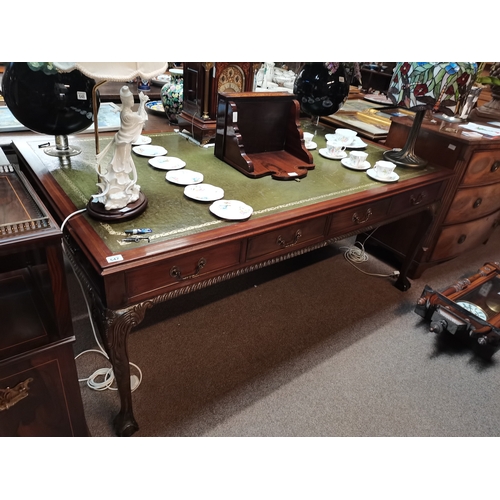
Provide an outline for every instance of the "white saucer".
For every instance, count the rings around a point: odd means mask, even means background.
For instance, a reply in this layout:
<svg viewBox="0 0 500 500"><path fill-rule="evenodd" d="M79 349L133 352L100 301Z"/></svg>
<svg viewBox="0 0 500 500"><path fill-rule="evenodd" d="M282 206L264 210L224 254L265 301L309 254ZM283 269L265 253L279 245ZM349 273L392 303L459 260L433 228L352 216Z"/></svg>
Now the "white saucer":
<svg viewBox="0 0 500 500"><path fill-rule="evenodd" d="M364 143L359 137L355 139L352 144L346 146L346 148L351 149L362 149L367 147L367 145L368 144Z"/></svg>
<svg viewBox="0 0 500 500"><path fill-rule="evenodd" d="M346 148L351 149L361 149L367 147L367 144L363 142L359 136L356 136L351 144L346 144ZM335 134L326 134L325 137L325 141L334 140L339 136Z"/></svg>
<svg viewBox="0 0 500 500"><path fill-rule="evenodd" d="M236 200L218 200L213 203L208 209L215 215L221 218L231 220L243 220L249 218L253 212L253 208L249 206L240 201Z"/></svg>
<svg viewBox="0 0 500 500"><path fill-rule="evenodd" d="M306 149L311 150L315 150L317 148L317 144L315 142L311 141L310 143L306 144Z"/></svg>
<svg viewBox="0 0 500 500"><path fill-rule="evenodd" d="M147 161L152 167L163 170L177 170L182 168L187 164L182 160L175 157L161 156L156 156Z"/></svg>
<svg viewBox="0 0 500 500"><path fill-rule="evenodd" d="M186 169L180 170L172 170L166 173L166 180L173 183L186 186L192 184L197 184L203 182L204 177L201 173Z"/></svg>
<svg viewBox="0 0 500 500"><path fill-rule="evenodd" d="M329 153L327 148L323 148L319 150L319 154L324 157L330 159L334 160L338 160L346 157L347 155L347 153L343 152L338 156L334 156Z"/></svg>
<svg viewBox="0 0 500 500"><path fill-rule="evenodd" d="M140 135L136 141L132 143L133 146L150 144L152 141L151 137Z"/></svg>
<svg viewBox="0 0 500 500"><path fill-rule="evenodd" d="M395 182L399 179L399 175L394 172L391 173L391 176L387 177L379 177L376 173L376 172L375 168L366 171L366 173L373 179L382 182Z"/></svg>
<svg viewBox="0 0 500 500"><path fill-rule="evenodd" d="M161 146L149 145L143 145L139 146L135 146L132 148L133 152L141 156L152 157L166 155L168 151Z"/></svg>
<svg viewBox="0 0 500 500"><path fill-rule="evenodd" d="M356 166L356 167L351 165L349 158L346 158L341 160L342 165L350 169L360 171L365 171L371 168L370 162L366 161L365 160L361 166Z"/></svg>
<svg viewBox="0 0 500 500"><path fill-rule="evenodd" d="M214 201L218 200L224 197L224 189L208 184L203 183L201 184L189 185L184 188L184 194L188 197L197 201L206 201L204 202Z"/></svg>

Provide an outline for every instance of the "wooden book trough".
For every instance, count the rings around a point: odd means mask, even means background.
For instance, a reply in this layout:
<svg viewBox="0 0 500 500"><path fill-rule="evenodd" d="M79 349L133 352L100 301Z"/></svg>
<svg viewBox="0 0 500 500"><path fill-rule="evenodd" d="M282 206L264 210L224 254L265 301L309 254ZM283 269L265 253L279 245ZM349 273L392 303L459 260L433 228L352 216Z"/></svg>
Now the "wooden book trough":
<svg viewBox="0 0 500 500"><path fill-rule="evenodd" d="M250 177L257 178L269 175L278 180L292 180L305 177L310 169L314 168L313 159L310 152L306 149L300 124L300 105L293 95L288 93L262 92L245 92L241 93L219 93L215 146L215 156Z"/></svg>

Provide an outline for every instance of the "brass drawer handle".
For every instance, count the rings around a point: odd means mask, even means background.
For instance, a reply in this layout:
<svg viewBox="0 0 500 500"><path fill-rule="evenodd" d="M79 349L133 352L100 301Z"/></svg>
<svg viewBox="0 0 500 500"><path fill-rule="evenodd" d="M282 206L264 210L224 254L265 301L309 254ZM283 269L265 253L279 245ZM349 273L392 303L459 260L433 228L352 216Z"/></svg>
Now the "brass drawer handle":
<svg viewBox="0 0 500 500"><path fill-rule="evenodd" d="M495 161L492 166L491 168L491 172L493 172L497 171L500 167L500 161Z"/></svg>
<svg viewBox="0 0 500 500"><path fill-rule="evenodd" d="M29 389L28 385L33 381L33 378L29 378L22 382L18 383L15 387L11 389L8 387L5 389L0 389L0 411L7 410L29 395L28 391Z"/></svg>
<svg viewBox="0 0 500 500"><path fill-rule="evenodd" d="M302 237L302 233L300 229L298 229L295 234L293 241L289 243L286 243L283 239L281 235L278 236L277 241L278 245L282 248L286 248L297 244L299 239Z"/></svg>
<svg viewBox="0 0 500 500"><path fill-rule="evenodd" d="M479 198L474 202L473 207L474 209L479 207L480 206L482 202L482 198Z"/></svg>
<svg viewBox="0 0 500 500"><path fill-rule="evenodd" d="M177 266L173 266L170 271L170 275L175 278L179 280L187 280L198 276L201 270L205 267L206 263L207 262L205 258L200 258L198 262L194 273L190 275L186 276L183 277L180 268Z"/></svg>
<svg viewBox="0 0 500 500"><path fill-rule="evenodd" d="M466 235L461 235L458 240L458 244L462 244L464 241L465 243L465 241L467 237Z"/></svg>
<svg viewBox="0 0 500 500"><path fill-rule="evenodd" d="M411 195L410 200L411 205L416 206L414 205L418 205L424 201L426 197L426 193L422 192L418 194L418 196Z"/></svg>
<svg viewBox="0 0 500 500"><path fill-rule="evenodd" d="M357 224L366 223L372 214L372 210L369 208L366 212L365 217L362 219L361 220L357 213L354 213L351 220Z"/></svg>

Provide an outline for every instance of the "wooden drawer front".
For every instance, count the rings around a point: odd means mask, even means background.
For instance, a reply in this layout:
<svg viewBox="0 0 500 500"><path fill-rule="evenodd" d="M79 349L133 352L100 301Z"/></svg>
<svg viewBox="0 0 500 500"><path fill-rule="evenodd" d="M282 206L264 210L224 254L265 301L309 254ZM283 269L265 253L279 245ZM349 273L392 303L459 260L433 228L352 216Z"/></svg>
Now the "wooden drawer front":
<svg viewBox="0 0 500 500"><path fill-rule="evenodd" d="M462 185L468 186L491 183L500 182L500 151L481 151L479 152L475 152L472 156L462 182Z"/></svg>
<svg viewBox="0 0 500 500"><path fill-rule="evenodd" d="M463 189L459 189L456 194L453 202L446 217L445 224L458 223L476 219L493 212L500 208L500 183L487 186Z"/></svg>
<svg viewBox="0 0 500 500"><path fill-rule="evenodd" d="M79 385L73 359L73 352L71 344L65 344L39 354L33 354L30 358L3 363L0 367L0 437L28 436L53 437L86 436L88 432L84 418Z"/></svg>
<svg viewBox="0 0 500 500"><path fill-rule="evenodd" d="M247 260L250 260L267 255L270 256L277 253L287 253L297 247L304 247L324 239L327 220L326 216L315 219L306 221L290 225L277 230L253 237L248 239L247 254Z"/></svg>
<svg viewBox="0 0 500 500"><path fill-rule="evenodd" d="M418 188L410 192L401 194L394 197L391 202L389 213L391 214L400 214L422 205L430 204L439 199L442 183L434 184L422 188Z"/></svg>
<svg viewBox="0 0 500 500"><path fill-rule="evenodd" d="M238 264L240 259L240 242L233 242L216 248L208 248L204 250L185 254L152 264L148 266L143 266L139 269L128 271L126 277L128 293L130 297L137 297L151 292L160 293L162 288L166 289L181 284L188 284L193 281L197 281L207 275Z"/></svg>
<svg viewBox="0 0 500 500"><path fill-rule="evenodd" d="M431 260L440 260L454 257L487 241L493 231L500 223L500 211L478 220L446 227L442 230Z"/></svg>
<svg viewBox="0 0 500 500"><path fill-rule="evenodd" d="M389 198L372 203L363 206L333 214L332 220L328 235L330 237L341 235L356 231L379 221L385 218L388 212L391 201Z"/></svg>

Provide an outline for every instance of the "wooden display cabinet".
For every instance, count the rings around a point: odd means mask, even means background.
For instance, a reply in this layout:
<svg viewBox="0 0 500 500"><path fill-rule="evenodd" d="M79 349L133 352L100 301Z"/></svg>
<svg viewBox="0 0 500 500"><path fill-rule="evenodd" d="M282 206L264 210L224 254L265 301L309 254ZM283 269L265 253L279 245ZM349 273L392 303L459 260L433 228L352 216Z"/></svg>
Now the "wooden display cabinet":
<svg viewBox="0 0 500 500"><path fill-rule="evenodd" d="M0 336L0 436L88 436L72 346L74 338L61 241L62 233L20 171L10 164L0 148L0 309L2 324Z"/></svg>
<svg viewBox="0 0 500 500"><path fill-rule="evenodd" d="M428 268L454 258L487 242L495 228L500 224L500 139L474 138L464 135L465 130L457 125L439 121L435 123L424 120L415 147L415 153L430 162L453 170L454 176L449 182L440 208L435 215L434 221L423 244L418 250L408 274L410 278L418 278ZM376 253L387 260L395 259L400 260L409 251L408 246L413 229L411 224L398 222L380 229L366 241L366 248ZM393 118L390 130L385 145L391 148L400 148L404 146L412 123L411 118Z"/></svg>

